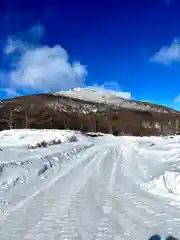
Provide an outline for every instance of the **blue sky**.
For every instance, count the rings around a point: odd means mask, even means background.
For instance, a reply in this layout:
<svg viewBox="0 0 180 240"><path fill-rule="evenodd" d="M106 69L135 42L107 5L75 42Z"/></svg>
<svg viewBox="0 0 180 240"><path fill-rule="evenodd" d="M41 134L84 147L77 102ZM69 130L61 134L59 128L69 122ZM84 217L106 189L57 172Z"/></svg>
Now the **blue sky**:
<svg viewBox="0 0 180 240"><path fill-rule="evenodd" d="M106 1L70 1L66 0L56 1L34 1L4 0L0 4L0 99L23 94L45 92L80 87L94 86L121 92L123 97L141 100L145 100L167 105L179 109L180 103L180 30L179 24L180 20L180 0L142 0Z"/></svg>

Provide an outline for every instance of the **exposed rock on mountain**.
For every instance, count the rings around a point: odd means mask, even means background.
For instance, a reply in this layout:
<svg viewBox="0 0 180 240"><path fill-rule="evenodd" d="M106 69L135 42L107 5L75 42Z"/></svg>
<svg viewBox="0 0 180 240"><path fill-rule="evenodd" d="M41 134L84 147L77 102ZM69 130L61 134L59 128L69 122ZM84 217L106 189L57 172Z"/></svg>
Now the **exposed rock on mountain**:
<svg viewBox="0 0 180 240"><path fill-rule="evenodd" d="M60 91L52 93L23 96L1 101L0 104L0 129L17 128L66 128L84 131L111 133L119 135L119 134L138 135L167 135L176 133L179 129L180 112L170 108L163 106L146 102L141 102L132 100L124 99L113 93L109 93L87 88L82 89L77 88L67 91Z"/></svg>

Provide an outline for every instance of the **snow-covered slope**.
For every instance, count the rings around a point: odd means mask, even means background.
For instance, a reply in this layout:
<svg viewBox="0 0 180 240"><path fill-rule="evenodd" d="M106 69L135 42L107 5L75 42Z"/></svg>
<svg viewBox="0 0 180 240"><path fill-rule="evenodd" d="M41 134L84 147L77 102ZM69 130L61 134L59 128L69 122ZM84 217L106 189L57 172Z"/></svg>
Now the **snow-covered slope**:
<svg viewBox="0 0 180 240"><path fill-rule="evenodd" d="M72 137L75 136L80 139L83 137L80 133L80 132L68 130L55 130L49 129L44 130L28 129L14 129L10 130L5 130L0 132L0 147L3 146L16 146L32 146L37 145L37 143L44 141L48 143L49 143L54 140L54 141L59 140L59 143L63 143L66 142L71 141Z"/></svg>
<svg viewBox="0 0 180 240"><path fill-rule="evenodd" d="M87 101L98 102L105 102L114 104L120 103L118 104L123 103L124 99L120 97L108 92L104 92L104 91L91 88L73 88L72 90L66 91L58 91L53 94L58 95L63 95L68 97L77 98L81 100Z"/></svg>
<svg viewBox="0 0 180 240"><path fill-rule="evenodd" d="M150 103L146 102L142 102L126 99L121 97L118 93L119 92L111 91L105 91L95 88L73 88L73 89L66 91L57 91L53 93L53 95L58 96L64 96L90 102L97 103L103 103L111 105L118 106L123 108L134 109L138 109L144 111L153 111L162 112L166 113L175 111L175 110L168 108L164 106L157 105Z"/></svg>
<svg viewBox="0 0 180 240"><path fill-rule="evenodd" d="M80 132L47 130L40 131L30 130L5 131L1 133L0 152L0 235L2 240L17 239L44 239L68 239L75 240L100 239L104 240L109 239L137 239L142 240L147 239L154 234L159 234L164 237L170 234L180 237L179 227L180 223L180 136L164 137L116 137L109 135L93 138L81 135ZM29 144L44 140L49 141L54 137L63 139L63 143L49 146L44 148L28 149ZM75 142L69 141L76 135Z"/></svg>

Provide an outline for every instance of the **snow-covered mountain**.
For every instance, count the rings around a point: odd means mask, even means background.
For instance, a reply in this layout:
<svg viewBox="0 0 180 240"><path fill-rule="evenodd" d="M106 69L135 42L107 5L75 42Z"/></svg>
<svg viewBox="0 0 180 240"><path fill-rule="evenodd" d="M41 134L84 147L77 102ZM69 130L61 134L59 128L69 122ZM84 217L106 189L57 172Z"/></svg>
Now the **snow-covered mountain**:
<svg viewBox="0 0 180 240"><path fill-rule="evenodd" d="M94 138L83 135L79 132L59 130L35 130L22 129L18 130L0 131L0 233L1 239L6 240L12 239L17 240L47 240L51 239L56 240L62 239L75 240L81 240L94 239L105 240L109 239L116 240L120 239L125 240L137 239L141 240L148 239L154 234L158 234L164 238L170 235L180 237L179 229L180 225L180 174L179 170L180 164L180 136L160 137L117 137L101 134L101 137ZM38 144L46 141L46 145Z"/></svg>
<svg viewBox="0 0 180 240"><path fill-rule="evenodd" d="M87 88L77 88L67 91L60 91L52 93L28 95L6 100L0 102L0 129L19 128L39 128L74 129L84 131L96 132L97 131L107 133L119 134L142 135L148 135L171 134L175 133L179 130L180 122L180 112L167 107L155 104L125 99L117 95L117 93Z"/></svg>
<svg viewBox="0 0 180 240"><path fill-rule="evenodd" d="M97 103L101 103L105 104L112 105L115 107L118 107L130 109L135 109L145 111L153 111L166 113L171 112L177 112L176 110L163 106L146 102L142 102L123 98L119 96L118 92L112 91L107 91L95 88L74 88L68 91L57 91L53 93L56 96L63 96L72 98L88 102Z"/></svg>

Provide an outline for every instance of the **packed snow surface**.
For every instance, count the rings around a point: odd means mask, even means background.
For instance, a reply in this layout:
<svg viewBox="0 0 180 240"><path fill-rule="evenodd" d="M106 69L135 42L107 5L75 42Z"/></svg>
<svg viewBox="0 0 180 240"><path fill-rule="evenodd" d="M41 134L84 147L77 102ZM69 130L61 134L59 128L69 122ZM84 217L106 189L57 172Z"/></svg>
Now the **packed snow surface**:
<svg viewBox="0 0 180 240"><path fill-rule="evenodd" d="M42 240L57 239L76 240L137 239L142 240L147 239L155 233L165 237L171 234L180 238L180 136L165 137L132 137L128 136L116 137L109 135L104 135L94 138L83 135L79 132L54 130L25 130L0 131L0 235L3 240L37 239ZM29 148L29 146L43 141L47 143L52 142L55 144L39 145L35 148Z"/></svg>

